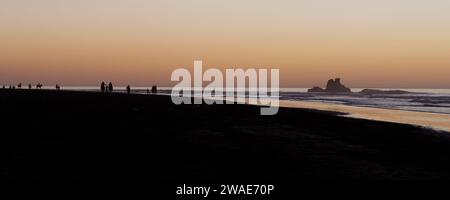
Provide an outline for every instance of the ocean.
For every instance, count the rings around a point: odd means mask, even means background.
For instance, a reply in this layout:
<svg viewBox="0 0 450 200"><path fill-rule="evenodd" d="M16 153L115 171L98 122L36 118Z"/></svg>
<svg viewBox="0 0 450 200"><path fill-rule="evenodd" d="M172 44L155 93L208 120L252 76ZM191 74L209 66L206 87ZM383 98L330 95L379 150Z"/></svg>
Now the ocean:
<svg viewBox="0 0 450 200"><path fill-rule="evenodd" d="M307 88L302 88L294 89L290 88L281 91L280 95L282 100L301 101L320 102L332 104L347 105L351 106L368 107L388 109L404 110L424 112L437 113L450 114L450 89L411 89L373 88L371 89L386 90L399 90L411 92L407 94L379 94L365 95L357 93L363 89L352 89L353 94L334 95L326 94L315 94L307 93Z"/></svg>

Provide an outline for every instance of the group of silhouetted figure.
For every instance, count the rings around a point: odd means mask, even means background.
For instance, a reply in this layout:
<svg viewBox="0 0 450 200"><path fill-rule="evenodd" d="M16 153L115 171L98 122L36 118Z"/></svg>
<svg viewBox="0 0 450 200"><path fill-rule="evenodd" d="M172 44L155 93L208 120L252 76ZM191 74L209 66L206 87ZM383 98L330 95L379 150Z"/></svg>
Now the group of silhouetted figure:
<svg viewBox="0 0 450 200"><path fill-rule="evenodd" d="M114 87L112 83L110 81L108 85L104 82L102 82L100 88L101 92L104 93L113 93L114 89ZM147 89L147 94L153 93L152 94L158 93L157 92L157 87L158 86L154 85L151 87L151 91L150 89ZM132 86L128 85L126 87L126 92L127 94L131 94L131 87ZM35 85L36 90L37 89L42 89L43 85L44 84L39 83ZM61 87L58 83L57 85L56 83L55 88L57 91L61 90ZM9 85L8 89L16 89L16 85ZM22 83L19 83L17 86L18 90L22 88ZM33 89L33 86L30 84L28 84L28 89ZM8 88L4 85L3 84L2 89L5 89Z"/></svg>
<svg viewBox="0 0 450 200"><path fill-rule="evenodd" d="M38 89L42 89L43 85L44 84L39 83L37 84L36 84L35 88ZM14 85L9 85L9 87L7 88L12 89L16 89L16 86ZM19 83L17 86L18 89L22 89L22 83ZM57 83L55 87L57 89L55 90L60 90L61 88ZM33 89L33 86L30 84L28 84L28 89ZM3 84L2 89L6 89L6 86L4 85Z"/></svg>
<svg viewBox="0 0 450 200"><path fill-rule="evenodd" d="M111 83L107 84L104 82L102 82L100 86L100 89L102 93L112 93L114 91L113 86L114 85L110 82ZM150 94L150 91L153 94L157 93L157 86L155 85L153 86L152 86L151 90L149 89L147 89L147 94ZM131 94L131 86L129 85L127 85L125 89L127 94Z"/></svg>
<svg viewBox="0 0 450 200"><path fill-rule="evenodd" d="M106 82L102 82L100 87L103 94L104 93L112 93L114 89L113 86L114 85L110 82L107 86L105 83Z"/></svg>

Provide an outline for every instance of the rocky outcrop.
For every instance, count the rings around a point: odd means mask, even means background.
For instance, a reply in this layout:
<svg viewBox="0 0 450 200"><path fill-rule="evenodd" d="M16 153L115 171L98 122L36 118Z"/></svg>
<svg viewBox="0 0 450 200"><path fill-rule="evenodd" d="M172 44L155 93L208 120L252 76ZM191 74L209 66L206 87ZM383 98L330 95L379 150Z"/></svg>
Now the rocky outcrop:
<svg viewBox="0 0 450 200"><path fill-rule="evenodd" d="M324 92L326 91L322 88L318 87L314 87L310 89L309 88L308 92Z"/></svg>
<svg viewBox="0 0 450 200"><path fill-rule="evenodd" d="M312 88L307 91L309 92L318 92L337 93L351 93L351 89L345 86L340 82L340 78L336 78L334 79L335 80L331 79L328 81L325 89L318 87L317 86Z"/></svg>

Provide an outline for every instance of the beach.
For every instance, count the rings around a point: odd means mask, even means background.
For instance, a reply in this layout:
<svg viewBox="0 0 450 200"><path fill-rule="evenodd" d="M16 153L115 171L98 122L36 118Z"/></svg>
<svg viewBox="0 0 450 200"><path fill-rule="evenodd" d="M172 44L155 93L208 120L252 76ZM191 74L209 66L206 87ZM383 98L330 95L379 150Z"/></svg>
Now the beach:
<svg viewBox="0 0 450 200"><path fill-rule="evenodd" d="M272 116L261 116L259 107L250 105L174 105L169 96L132 94L105 94L98 92L0 89L0 119L1 123L0 146L0 177L4 179L21 180L25 179L100 180L152 180L170 182L270 181L277 182L320 180L450 180L450 139L448 133L409 125L343 117L334 112L297 108L280 108L279 114Z"/></svg>

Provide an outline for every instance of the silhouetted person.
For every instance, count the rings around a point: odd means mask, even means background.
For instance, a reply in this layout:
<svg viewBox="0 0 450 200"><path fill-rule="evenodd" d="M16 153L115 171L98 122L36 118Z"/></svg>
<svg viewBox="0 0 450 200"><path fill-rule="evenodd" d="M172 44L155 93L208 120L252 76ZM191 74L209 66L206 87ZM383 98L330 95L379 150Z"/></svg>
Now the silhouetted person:
<svg viewBox="0 0 450 200"><path fill-rule="evenodd" d="M43 85L40 83L39 82L36 86L37 89L41 89Z"/></svg>
<svg viewBox="0 0 450 200"><path fill-rule="evenodd" d="M110 93L114 92L113 91L113 84L110 82L108 85L109 94Z"/></svg>
<svg viewBox="0 0 450 200"><path fill-rule="evenodd" d="M5 89L6 88L4 84L2 88Z"/></svg>
<svg viewBox="0 0 450 200"><path fill-rule="evenodd" d="M22 85L20 82L18 85L19 90L20 88L21 90Z"/></svg>
<svg viewBox="0 0 450 200"><path fill-rule="evenodd" d="M28 86L28 89L32 89L32 85L30 83Z"/></svg>
<svg viewBox="0 0 450 200"><path fill-rule="evenodd" d="M55 87L57 91L58 90L59 91L61 87L60 87L57 83Z"/></svg>
<svg viewBox="0 0 450 200"><path fill-rule="evenodd" d="M130 94L131 93L131 89L129 84L126 88L127 94Z"/></svg>
<svg viewBox="0 0 450 200"><path fill-rule="evenodd" d="M106 84L103 82L102 81L100 88L103 94L104 92L105 94L106 88Z"/></svg>
<svg viewBox="0 0 450 200"><path fill-rule="evenodd" d="M152 86L152 89L151 90L153 94L157 93L157 86L156 85Z"/></svg>

